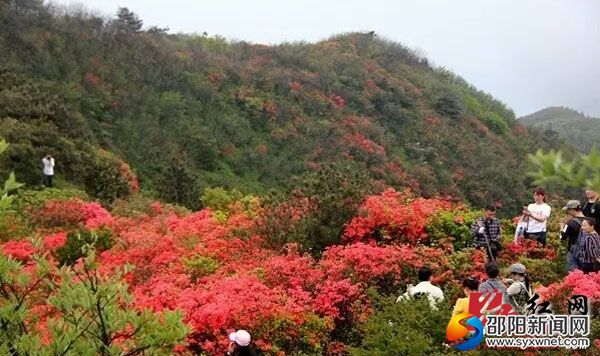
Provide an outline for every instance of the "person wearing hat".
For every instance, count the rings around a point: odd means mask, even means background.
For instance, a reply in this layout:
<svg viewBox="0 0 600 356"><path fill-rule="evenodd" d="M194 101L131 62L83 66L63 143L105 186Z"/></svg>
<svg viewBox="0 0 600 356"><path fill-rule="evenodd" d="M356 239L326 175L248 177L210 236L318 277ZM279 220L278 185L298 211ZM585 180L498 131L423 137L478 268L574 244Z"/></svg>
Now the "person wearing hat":
<svg viewBox="0 0 600 356"><path fill-rule="evenodd" d="M509 271L511 279L507 280L507 282L511 283L506 292L508 296L510 304L512 305L514 310L522 314L525 314L527 307L527 302L532 296L529 278L526 272L526 267L520 263L516 263L510 266Z"/></svg>
<svg viewBox="0 0 600 356"><path fill-rule="evenodd" d="M592 218L586 217L583 220L581 228L582 232L579 238L578 254L579 260L579 269L585 273L596 272L600 271L600 236L595 230L596 221Z"/></svg>
<svg viewBox="0 0 600 356"><path fill-rule="evenodd" d="M229 340L230 342L228 350L227 355L234 356L257 356L257 354L250 345L251 343L251 336L249 332L241 329L236 331L229 334Z"/></svg>
<svg viewBox="0 0 600 356"><path fill-rule="evenodd" d="M576 200L571 200L562 208L569 215L570 219L564 223L561 221L561 240L567 240L567 265L569 272L579 268L578 249L578 241L581 228L582 222L585 217L581 207L580 201Z"/></svg>

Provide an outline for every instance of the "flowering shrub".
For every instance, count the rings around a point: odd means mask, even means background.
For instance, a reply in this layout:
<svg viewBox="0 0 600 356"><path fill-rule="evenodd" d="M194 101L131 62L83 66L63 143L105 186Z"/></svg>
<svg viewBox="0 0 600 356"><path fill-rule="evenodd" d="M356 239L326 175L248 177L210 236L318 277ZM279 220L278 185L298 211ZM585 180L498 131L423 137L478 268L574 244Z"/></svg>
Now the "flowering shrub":
<svg viewBox="0 0 600 356"><path fill-rule="evenodd" d="M30 259L36 251L33 245L28 241L10 241L2 244L2 253L13 258L24 262Z"/></svg>
<svg viewBox="0 0 600 356"><path fill-rule="evenodd" d="M63 201L57 200L50 200L45 202L41 209L32 213L32 218L33 222L44 227L52 228L53 227L61 227L66 228L75 227L82 224L89 228L97 228L103 225L108 225L112 218L109 212L99 204L94 202L90 203L76 198Z"/></svg>
<svg viewBox="0 0 600 356"><path fill-rule="evenodd" d="M458 248L472 219L480 214L439 199L415 199L407 193L390 189L364 200L357 215L350 218L343 231L344 245L336 244L324 248L320 255L303 252L301 243L291 243L274 246L258 226L265 223L265 215L258 202L235 199L221 199L222 193L205 200L218 210L206 209L192 213L145 201L131 215L129 207L118 207L126 216L113 216L98 204L75 199L47 202L36 216L43 239L39 248L27 241L10 241L0 246L2 253L26 263L29 269L35 267L32 255L49 252L56 260L49 259L50 265L73 264L77 268L81 263L83 243L95 246L98 278L109 278L128 266L132 267L119 279L127 284L132 297L129 308L136 311L151 310L155 313L176 309L191 329L187 339L188 346L179 346L178 352L222 354L228 345L227 334L234 329L244 328L250 331L257 346L268 354L346 352L363 340L365 326L369 330L365 340L381 334L373 320L384 317L376 295L397 297L409 282L415 285L418 268L426 265L433 269L433 283L442 288L450 304L461 294L460 282L469 275L484 279L485 252L469 248ZM519 244L507 244L499 259L502 268L519 261L526 265L533 281L545 284L561 278L558 255L554 247L540 248L530 240ZM597 275L584 275L574 271L565 281L540 288L544 295L562 308L567 297L577 292L599 298ZM275 221L301 223L319 201L298 193L294 202L281 201L271 208L287 218ZM31 307L45 344L52 345L52 325L58 314L42 302ZM78 230L47 233L47 227L69 228L78 225ZM428 335L435 339L444 327L435 323ZM419 308L400 307L407 316ZM408 334L403 331L393 337L399 342ZM425 349L426 336L420 339Z"/></svg>
<svg viewBox="0 0 600 356"><path fill-rule="evenodd" d="M510 261L518 259L521 256L531 258L535 258L549 260L554 260L556 257L556 252L550 245L543 247L536 241L532 240L522 239L518 241L505 244L502 253L502 258Z"/></svg>
<svg viewBox="0 0 600 356"><path fill-rule="evenodd" d="M450 240L453 244L455 249L461 249L470 245L472 240L471 236L470 227L476 219L482 215L479 211L469 211L465 206L458 206L450 210L441 209L437 211L431 216L426 228L428 236L432 242Z"/></svg>
<svg viewBox="0 0 600 356"><path fill-rule="evenodd" d="M343 238L347 242L352 242L368 240L374 240L386 242L408 242L413 243L430 241L426 229L429 219L435 212L441 209L450 209L451 203L436 199L425 199L421 198L413 199L405 192L398 192L391 188L376 196L371 196L367 198L360 208L359 216L355 217L346 227Z"/></svg>

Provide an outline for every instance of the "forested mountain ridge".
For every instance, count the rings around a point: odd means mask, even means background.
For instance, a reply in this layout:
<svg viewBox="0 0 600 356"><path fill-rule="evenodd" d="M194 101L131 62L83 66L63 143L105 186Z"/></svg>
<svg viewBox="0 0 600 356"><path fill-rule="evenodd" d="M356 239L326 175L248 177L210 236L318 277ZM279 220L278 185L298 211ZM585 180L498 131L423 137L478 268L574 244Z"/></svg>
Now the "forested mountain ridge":
<svg viewBox="0 0 600 356"><path fill-rule="evenodd" d="M0 134L11 143L0 170L12 170L28 184L38 183L39 158L49 150L57 156L58 174L69 180L89 185L98 169L88 163L106 155L99 147L130 163L145 188L166 200L197 208L200 189L210 186L222 186L257 193L286 186L290 177L315 169L328 162L342 163L367 172L374 181L399 188L408 187L423 196L440 195L457 197L479 206L496 200L509 207L518 207L529 195L525 178L526 154L541 148L562 147L562 143L549 138L541 131L524 129L506 106L443 68L436 68L404 46L368 33L353 33L335 36L317 43L289 43L267 46L197 35L173 34L156 27L144 29L141 18L123 7L114 18L107 19L80 11L64 11L35 0L12 0L0 2Z"/></svg>
<svg viewBox="0 0 600 356"><path fill-rule="evenodd" d="M600 149L600 119L591 117L568 107L549 107L525 116L519 119L522 124L528 126L555 132L563 137L568 142L577 148L582 152L587 154L593 145Z"/></svg>

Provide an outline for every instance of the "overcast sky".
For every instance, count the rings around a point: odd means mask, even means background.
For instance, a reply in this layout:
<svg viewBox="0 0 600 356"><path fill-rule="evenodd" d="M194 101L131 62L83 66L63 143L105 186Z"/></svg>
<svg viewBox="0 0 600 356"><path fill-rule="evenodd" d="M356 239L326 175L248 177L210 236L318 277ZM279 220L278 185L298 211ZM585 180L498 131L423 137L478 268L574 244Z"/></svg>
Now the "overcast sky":
<svg viewBox="0 0 600 356"><path fill-rule="evenodd" d="M372 30L379 35L422 51L436 65L448 68L479 88L508 104L519 117L549 106L569 106L593 116L600 117L600 0L401 0L393 1L371 0L308 0L304 1L276 0L80 0L88 9L111 15L120 7L126 7L140 15L146 25L156 25L170 28L170 32L195 32L258 43L273 44L285 41L317 41L342 32ZM72 4L71 0L54 0L60 4Z"/></svg>

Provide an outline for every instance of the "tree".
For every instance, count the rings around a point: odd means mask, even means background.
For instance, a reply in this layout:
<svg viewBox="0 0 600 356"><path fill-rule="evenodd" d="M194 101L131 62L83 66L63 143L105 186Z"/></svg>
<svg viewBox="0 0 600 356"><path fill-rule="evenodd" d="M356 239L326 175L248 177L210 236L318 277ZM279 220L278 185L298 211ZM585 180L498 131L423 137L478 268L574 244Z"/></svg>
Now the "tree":
<svg viewBox="0 0 600 356"><path fill-rule="evenodd" d="M174 203L185 206L191 209L196 209L200 207L199 194L199 187L196 179L194 175L181 159L174 158L168 162L161 173L161 177L158 182L157 189L160 198L168 202Z"/></svg>
<svg viewBox="0 0 600 356"><path fill-rule="evenodd" d="M357 214L361 202L371 189L368 174L352 167L333 164L329 164L314 172L308 173L295 179L292 183L289 192L276 194L266 199L266 208L262 213L261 231L270 239L271 243L278 245L289 242L299 242L304 248L318 255L328 246L340 243L343 230L346 223Z"/></svg>
<svg viewBox="0 0 600 356"><path fill-rule="evenodd" d="M126 7L119 7L117 14L117 18L112 23L118 35L119 34L130 34L138 32L142 29L143 22L138 15L131 11Z"/></svg>

